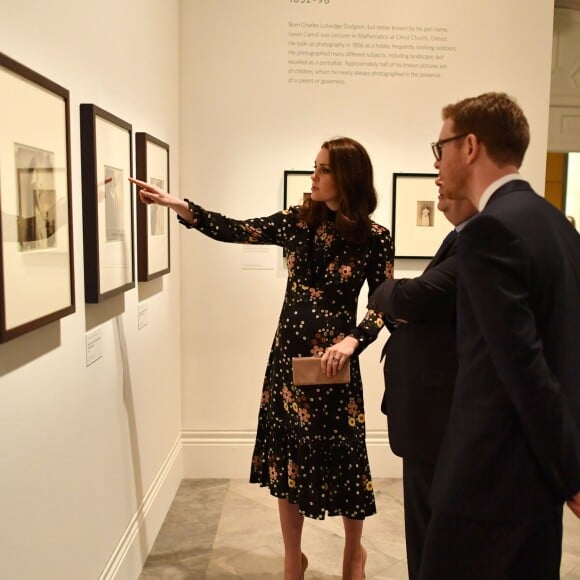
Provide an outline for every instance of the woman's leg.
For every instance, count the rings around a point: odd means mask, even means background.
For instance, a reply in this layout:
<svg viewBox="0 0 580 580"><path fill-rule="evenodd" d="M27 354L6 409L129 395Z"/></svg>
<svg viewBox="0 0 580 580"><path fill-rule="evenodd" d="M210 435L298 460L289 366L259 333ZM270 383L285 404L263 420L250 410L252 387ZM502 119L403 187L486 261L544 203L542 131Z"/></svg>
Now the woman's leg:
<svg viewBox="0 0 580 580"><path fill-rule="evenodd" d="M366 553L361 544L361 539L364 520L356 520L343 517L345 533L345 542L343 558L343 580L362 580L364 577L364 566L366 557Z"/></svg>
<svg viewBox="0 0 580 580"><path fill-rule="evenodd" d="M301 541L304 518L299 512L298 505L292 504L285 499L278 499L279 515L285 550L284 567L284 580L300 580L302 573L302 558Z"/></svg>

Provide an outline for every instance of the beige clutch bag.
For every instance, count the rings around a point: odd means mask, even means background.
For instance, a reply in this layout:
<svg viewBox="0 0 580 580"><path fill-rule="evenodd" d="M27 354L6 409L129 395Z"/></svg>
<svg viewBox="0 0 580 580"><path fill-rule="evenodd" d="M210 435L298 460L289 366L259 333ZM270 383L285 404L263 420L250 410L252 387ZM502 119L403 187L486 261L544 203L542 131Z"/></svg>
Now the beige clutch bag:
<svg viewBox="0 0 580 580"><path fill-rule="evenodd" d="M336 384L344 384L349 383L351 379L350 372L350 358L345 364L341 370L334 376L330 377L323 373L319 357L292 357L293 383L297 386Z"/></svg>

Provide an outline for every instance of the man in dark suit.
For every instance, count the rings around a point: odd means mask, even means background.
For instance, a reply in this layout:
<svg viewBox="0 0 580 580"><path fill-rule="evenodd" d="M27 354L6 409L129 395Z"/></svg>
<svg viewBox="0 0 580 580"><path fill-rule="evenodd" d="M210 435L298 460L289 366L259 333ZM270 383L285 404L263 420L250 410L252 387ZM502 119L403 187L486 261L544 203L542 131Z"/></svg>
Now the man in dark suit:
<svg viewBox="0 0 580 580"><path fill-rule="evenodd" d="M456 310L457 234L477 211L469 200L452 200L440 194L437 207L455 227L445 239L422 275L413 279L394 279L383 282L375 291L369 301L369 307L384 314L392 333L383 350L385 383L382 411L388 416L389 443L393 452L403 458L403 478L406 550L409 580L417 580L426 530L430 517L429 494L437 457L448 417L457 369L456 338Z"/></svg>
<svg viewBox="0 0 580 580"><path fill-rule="evenodd" d="M536 194L518 172L529 142L529 125L520 107L504 93L488 93L444 107L440 140L432 145L442 194L469 199L480 211L463 230L458 246L458 373L449 419L432 486L432 513L423 554L420 580L550 580L559 578L562 531L562 509L564 502L580 518L580 357L576 343L580 320L580 237L562 213Z"/></svg>

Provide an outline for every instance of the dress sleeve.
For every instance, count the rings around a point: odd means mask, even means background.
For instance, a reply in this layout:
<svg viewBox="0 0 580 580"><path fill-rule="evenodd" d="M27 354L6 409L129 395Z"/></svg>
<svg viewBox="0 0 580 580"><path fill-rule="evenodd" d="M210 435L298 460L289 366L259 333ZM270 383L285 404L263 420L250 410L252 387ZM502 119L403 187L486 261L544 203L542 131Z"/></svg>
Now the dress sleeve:
<svg viewBox="0 0 580 580"><path fill-rule="evenodd" d="M367 270L367 280L370 296L384 280L392 279L394 274L394 247L390 233L387 229L377 224L373 224L373 242L371 246ZM376 339L385 322L382 313L373 308L369 307L363 319L356 328L351 330L350 335L357 339L359 343L355 355L359 355L366 347Z"/></svg>
<svg viewBox="0 0 580 580"><path fill-rule="evenodd" d="M208 211L196 204L186 199L190 209L192 218L190 222L183 219L179 216L176 217L180 223L188 228L194 228L210 238L223 242L232 243L274 245L282 246L296 223L297 209L293 208L275 213L270 216L240 220L233 219L219 213Z"/></svg>

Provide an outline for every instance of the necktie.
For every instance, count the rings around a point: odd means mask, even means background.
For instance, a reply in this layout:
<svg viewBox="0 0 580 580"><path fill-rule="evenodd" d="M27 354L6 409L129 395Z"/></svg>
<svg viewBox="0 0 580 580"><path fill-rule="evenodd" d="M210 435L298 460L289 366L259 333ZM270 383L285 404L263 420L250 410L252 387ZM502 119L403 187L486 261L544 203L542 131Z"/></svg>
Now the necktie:
<svg viewBox="0 0 580 580"><path fill-rule="evenodd" d="M442 253L446 251L448 247L457 236L457 231L453 228L446 236L443 240L440 246L430 264L432 264L436 259L440 257Z"/></svg>
<svg viewBox="0 0 580 580"><path fill-rule="evenodd" d="M443 240L441 244L440 249L444 248L457 236L457 232L455 228L453 228L446 236Z"/></svg>

